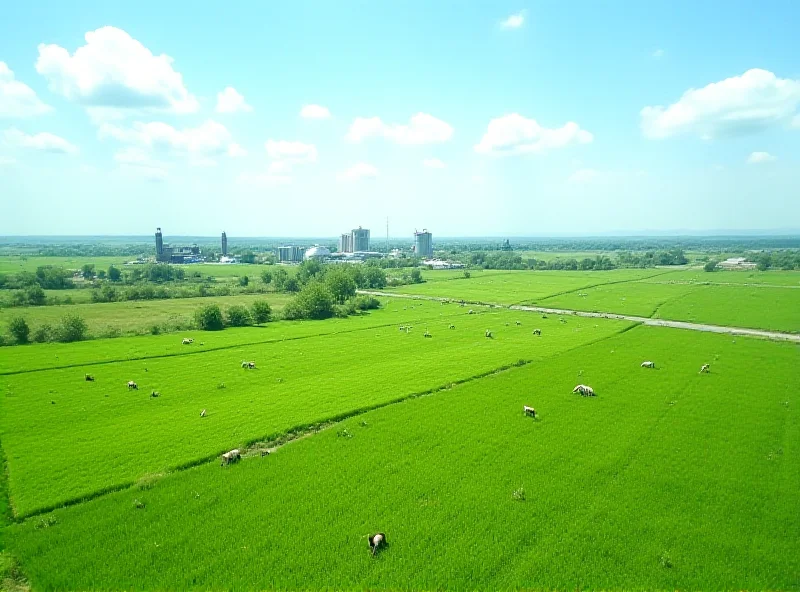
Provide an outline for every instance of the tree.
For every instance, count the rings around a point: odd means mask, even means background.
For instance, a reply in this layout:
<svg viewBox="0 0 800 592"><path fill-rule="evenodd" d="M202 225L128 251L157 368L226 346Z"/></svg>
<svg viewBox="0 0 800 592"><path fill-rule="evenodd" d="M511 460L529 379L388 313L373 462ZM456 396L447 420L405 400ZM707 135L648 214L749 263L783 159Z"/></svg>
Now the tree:
<svg viewBox="0 0 800 592"><path fill-rule="evenodd" d="M200 330L211 331L222 330L224 327L223 316L219 306L215 304L211 304L198 309L195 312L195 323Z"/></svg>
<svg viewBox="0 0 800 592"><path fill-rule="evenodd" d="M422 283L422 277L421 272L418 268L414 268L411 272L411 279L412 283Z"/></svg>
<svg viewBox="0 0 800 592"><path fill-rule="evenodd" d="M285 269L279 268L274 272L273 277L273 284L276 290L277 291L281 292L285 290L285 284L288 278L288 274Z"/></svg>
<svg viewBox="0 0 800 592"><path fill-rule="evenodd" d="M245 275L239 278L239 284L244 287L246 287L249 283L249 276Z"/></svg>
<svg viewBox="0 0 800 592"><path fill-rule="evenodd" d="M336 269L327 273L324 281L334 299L337 303L341 304L356 294L356 283L347 272L341 269Z"/></svg>
<svg viewBox="0 0 800 592"><path fill-rule="evenodd" d="M89 280L93 279L95 266L94 264L85 264L82 268L82 275L85 280Z"/></svg>
<svg viewBox="0 0 800 592"><path fill-rule="evenodd" d="M262 281L265 285L269 285L272 281L273 276L271 272L267 270L264 270L260 275Z"/></svg>
<svg viewBox="0 0 800 592"><path fill-rule="evenodd" d="M364 283L367 288L376 289L383 289L386 285L386 275L382 268L374 266L366 266L363 273L364 277Z"/></svg>
<svg viewBox="0 0 800 592"><path fill-rule="evenodd" d="M319 282L311 282L304 287L287 305L284 311L285 318L290 320L295 319L323 319L330 318L334 313L334 299L327 286Z"/></svg>
<svg viewBox="0 0 800 592"><path fill-rule="evenodd" d="M470 272L468 270L464 270L463 275L463 276L465 279L469 279L471 276Z"/></svg>
<svg viewBox="0 0 800 592"><path fill-rule="evenodd" d="M244 305L233 305L227 309L227 325L234 327L238 327L250 325L252 322L252 318L249 310Z"/></svg>
<svg viewBox="0 0 800 592"><path fill-rule="evenodd" d="M39 285L35 285L26 289L25 294L25 298L28 303L35 306L44 305L46 300L46 296L44 291Z"/></svg>
<svg viewBox="0 0 800 592"><path fill-rule="evenodd" d="M23 344L28 343L30 331L30 329L26 321L21 317L13 317L8 324L8 330L15 339L18 344Z"/></svg>
<svg viewBox="0 0 800 592"><path fill-rule="evenodd" d="M87 335L87 325L83 318L75 314L67 314L62 319L60 325L57 330L57 337L58 341L67 342L79 341L85 339Z"/></svg>
<svg viewBox="0 0 800 592"><path fill-rule="evenodd" d="M108 270L107 274L109 279L114 282L119 281L121 277L121 272L115 266L111 265Z"/></svg>
<svg viewBox="0 0 800 592"><path fill-rule="evenodd" d="M300 283L296 277L292 277L286 279L284 283L284 291L293 293L300 291L301 287Z"/></svg>
<svg viewBox="0 0 800 592"><path fill-rule="evenodd" d="M40 343L49 342L52 338L54 333L53 328L48 324L46 323L41 325L34 331L33 338L35 342Z"/></svg>
<svg viewBox="0 0 800 592"><path fill-rule="evenodd" d="M255 263L255 254L251 251L246 251L246 252L240 255L240 261L243 263L251 264Z"/></svg>
<svg viewBox="0 0 800 592"><path fill-rule="evenodd" d="M255 300L251 306L251 312L253 320L256 324L259 324L267 322L271 319L272 312L270 304L265 300Z"/></svg>
<svg viewBox="0 0 800 592"><path fill-rule="evenodd" d="M300 284L304 285L314 278L318 276L323 272L323 268L320 262L316 259L309 259L300 264L297 275L297 278Z"/></svg>
<svg viewBox="0 0 800 592"><path fill-rule="evenodd" d="M716 271L718 263L714 260L709 260L704 266L704 271L708 272L712 272Z"/></svg>

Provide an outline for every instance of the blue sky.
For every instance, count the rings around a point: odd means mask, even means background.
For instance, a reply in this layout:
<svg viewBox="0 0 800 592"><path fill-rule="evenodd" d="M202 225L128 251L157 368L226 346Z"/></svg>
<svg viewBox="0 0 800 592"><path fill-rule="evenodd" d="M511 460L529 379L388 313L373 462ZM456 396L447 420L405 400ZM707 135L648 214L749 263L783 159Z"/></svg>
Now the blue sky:
<svg viewBox="0 0 800 592"><path fill-rule="evenodd" d="M531 236L641 231L798 228L800 217L800 3L786 2L473 2L162 2L131 3L42 1L16 4L0 21L0 234L150 234L157 225L174 235L285 236L332 236L362 224L381 236L388 215L393 237L426 227L439 236Z"/></svg>

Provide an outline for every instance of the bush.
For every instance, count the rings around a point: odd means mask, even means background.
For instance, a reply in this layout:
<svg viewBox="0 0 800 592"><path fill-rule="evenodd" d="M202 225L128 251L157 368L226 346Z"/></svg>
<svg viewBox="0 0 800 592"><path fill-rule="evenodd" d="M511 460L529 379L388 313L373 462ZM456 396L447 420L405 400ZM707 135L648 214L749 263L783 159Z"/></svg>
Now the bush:
<svg viewBox="0 0 800 592"><path fill-rule="evenodd" d="M271 318L272 312L270 304L265 300L257 300L252 303L251 308L252 319L257 324L268 322Z"/></svg>
<svg viewBox="0 0 800 592"><path fill-rule="evenodd" d="M195 322L199 330L211 331L222 330L224 327L223 316L219 306L212 304L203 307L195 311Z"/></svg>
<svg viewBox="0 0 800 592"><path fill-rule="evenodd" d="M317 282L312 282L307 285L288 303L284 312L284 317L289 320L298 319L323 319L330 318L334 313L334 300L328 288L322 284Z"/></svg>
<svg viewBox="0 0 800 592"><path fill-rule="evenodd" d="M260 276L262 281L265 285L269 285L272 281L272 277L273 277L271 272L267 270L266 270L262 272Z"/></svg>
<svg viewBox="0 0 800 592"><path fill-rule="evenodd" d="M413 268L410 275L411 281L413 283L422 283L422 276L421 271L417 268Z"/></svg>
<svg viewBox="0 0 800 592"><path fill-rule="evenodd" d="M159 335L161 332L161 327L157 324L155 324L151 326L149 330L151 335Z"/></svg>
<svg viewBox="0 0 800 592"><path fill-rule="evenodd" d="M30 331L30 329L26 321L21 317L15 317L9 322L8 329L18 344L23 344L28 343Z"/></svg>
<svg viewBox="0 0 800 592"><path fill-rule="evenodd" d="M38 343L42 343L47 342L53 340L54 333L53 329L50 325L45 323L36 329L33 334L33 340Z"/></svg>
<svg viewBox="0 0 800 592"><path fill-rule="evenodd" d="M356 314L357 310L352 300L340 305L335 305L334 310L334 316L338 318L346 318L352 315Z"/></svg>
<svg viewBox="0 0 800 592"><path fill-rule="evenodd" d="M249 283L249 276L245 275L239 278L239 285L244 287L248 285Z"/></svg>
<svg viewBox="0 0 800 592"><path fill-rule="evenodd" d="M717 261L711 260L704 265L704 271L708 272L712 272L716 271L718 265Z"/></svg>
<svg viewBox="0 0 800 592"><path fill-rule="evenodd" d="M87 335L87 326L83 318L75 314L67 314L62 319L61 323L56 332L56 337L58 341L65 342L73 342L86 339Z"/></svg>
<svg viewBox="0 0 800 592"><path fill-rule="evenodd" d="M229 326L238 327L250 325L252 321L251 315L248 309L242 305L233 305L227 309L226 313L227 319L227 323Z"/></svg>
<svg viewBox="0 0 800 592"><path fill-rule="evenodd" d="M360 296L355 299L354 303L354 307L359 310L363 311L368 310L378 309L380 307L380 303L378 299L374 297L370 296Z"/></svg>
<svg viewBox="0 0 800 592"><path fill-rule="evenodd" d="M44 290L40 286L36 285L28 288L25 292L25 298L28 304L36 306L44 305L46 301L46 296Z"/></svg>

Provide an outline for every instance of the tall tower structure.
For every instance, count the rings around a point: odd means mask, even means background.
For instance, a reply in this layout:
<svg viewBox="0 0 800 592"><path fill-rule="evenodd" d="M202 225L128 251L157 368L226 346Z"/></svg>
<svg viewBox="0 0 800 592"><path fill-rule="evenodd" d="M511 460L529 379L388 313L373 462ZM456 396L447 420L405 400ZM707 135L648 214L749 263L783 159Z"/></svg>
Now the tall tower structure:
<svg viewBox="0 0 800 592"><path fill-rule="evenodd" d="M228 252L227 245L227 237L225 232L223 230L221 237L221 242L222 254L223 256L227 256Z"/></svg>
<svg viewBox="0 0 800 592"><path fill-rule="evenodd" d="M362 252L370 250L370 230L359 227L360 228L352 230L352 247L354 252Z"/></svg>
<svg viewBox="0 0 800 592"><path fill-rule="evenodd" d="M425 229L421 232L414 232L414 245L415 255L418 257L427 257L429 258L433 256L432 234Z"/></svg>
<svg viewBox="0 0 800 592"><path fill-rule="evenodd" d="M156 260L160 260L163 256L163 238L161 229L162 228L158 227L155 235L156 249Z"/></svg>

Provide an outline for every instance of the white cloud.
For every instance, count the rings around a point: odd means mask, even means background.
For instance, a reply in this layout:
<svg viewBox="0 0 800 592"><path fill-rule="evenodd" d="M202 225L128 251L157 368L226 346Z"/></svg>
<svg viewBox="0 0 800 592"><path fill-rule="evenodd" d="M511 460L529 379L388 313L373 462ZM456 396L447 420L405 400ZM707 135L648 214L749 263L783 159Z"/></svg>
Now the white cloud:
<svg viewBox="0 0 800 592"><path fill-rule="evenodd" d="M414 145L446 142L452 138L453 128L447 123L431 115L424 113L418 113L411 117L408 125L396 124L386 124L379 117L363 118L356 118L352 124L346 136L347 141L357 143L372 137L383 137L399 144Z"/></svg>
<svg viewBox="0 0 800 592"><path fill-rule="evenodd" d="M123 177L128 178L139 179L154 183L158 183L166 181L168 178L168 173L164 168L149 166L137 166L123 165L119 170Z"/></svg>
<svg viewBox="0 0 800 592"><path fill-rule="evenodd" d="M750 153L747 162L749 164L756 164L774 161L776 160L776 157L766 152L760 151Z"/></svg>
<svg viewBox="0 0 800 592"><path fill-rule="evenodd" d="M516 154L534 152L539 153L573 144L585 144L593 141L593 135L589 132L580 128L577 123L569 122L560 128L550 129L540 126L535 120L526 118L516 113L512 113L490 121L486 132L480 142L474 148L476 152L485 154L494 153Z"/></svg>
<svg viewBox="0 0 800 592"><path fill-rule="evenodd" d="M778 78L772 72L760 69L751 69L740 75L709 84L701 89L688 89L678 101L669 106L647 106L640 111L643 134L651 138L664 138L683 133L689 133L708 138L759 131L773 125L790 122L800 104L800 80Z"/></svg>
<svg viewBox="0 0 800 592"><path fill-rule="evenodd" d="M620 183L645 176L646 172L642 170L625 171L615 170L601 170L589 168L583 168L577 170L568 177L567 184L575 185Z"/></svg>
<svg viewBox="0 0 800 592"><path fill-rule="evenodd" d="M357 181L363 179L375 179L378 175L378 170L373 166L367 163L358 163L338 175L338 179L341 181Z"/></svg>
<svg viewBox="0 0 800 592"><path fill-rule="evenodd" d="M121 163L130 164L141 164L150 162L151 158L149 153L141 148L133 147L127 147L114 154L114 160Z"/></svg>
<svg viewBox="0 0 800 592"><path fill-rule="evenodd" d="M0 156L0 166L9 166L14 164L17 162L16 159L9 157Z"/></svg>
<svg viewBox="0 0 800 592"><path fill-rule="evenodd" d="M791 122L792 127L800 129L800 114L796 115L792 120L792 124Z"/></svg>
<svg viewBox="0 0 800 592"><path fill-rule="evenodd" d="M5 139L8 144L15 146L43 151L53 153L75 155L79 151L77 147L66 140L60 137L47 132L44 132L33 135L29 135L14 128L5 131Z"/></svg>
<svg viewBox="0 0 800 592"><path fill-rule="evenodd" d="M291 177L284 175L276 175L268 173L265 174L261 173L244 173L240 174L237 180L241 184L247 185L259 188L264 188L290 184L291 182Z"/></svg>
<svg viewBox="0 0 800 592"><path fill-rule="evenodd" d="M208 120L196 128L186 128L179 130L168 124L161 122L152 122L148 123L136 122L129 128L125 128L109 123L102 124L97 134L101 139L111 137L123 142L147 148L167 148L180 153L184 153L197 157L222 155L226 153L233 155L232 151L237 154L241 147L233 143L231 135L225 126L212 120Z"/></svg>
<svg viewBox="0 0 800 592"><path fill-rule="evenodd" d="M312 104L303 107L300 112L300 116L304 118L311 119L327 119L331 117L329 109L323 106Z"/></svg>
<svg viewBox="0 0 800 592"><path fill-rule="evenodd" d="M446 167L445 163L439 159L435 158L425 159L422 163L424 167L428 168L432 168L441 169Z"/></svg>
<svg viewBox="0 0 800 592"><path fill-rule="evenodd" d="M284 173L290 173L292 165L289 161L284 160L272 161L267 169L267 173L273 175Z"/></svg>
<svg viewBox="0 0 800 592"><path fill-rule="evenodd" d="M246 103L244 97L232 87L226 87L223 91L217 94L217 99L216 112L222 113L249 112L253 110L252 106Z"/></svg>
<svg viewBox="0 0 800 592"><path fill-rule="evenodd" d="M243 157L248 154L247 150L240 145L236 143L231 143L228 147L228 155L233 158Z"/></svg>
<svg viewBox="0 0 800 592"><path fill-rule="evenodd" d="M651 54L653 58L658 59L662 58L665 54L665 51L662 49L657 49Z"/></svg>
<svg viewBox="0 0 800 592"><path fill-rule="evenodd" d="M525 11L523 10L516 14L510 15L500 23L501 28L508 29L513 29L520 28L524 24L525 16Z"/></svg>
<svg viewBox="0 0 800 592"><path fill-rule="evenodd" d="M603 175L598 170L586 168L588 169L580 169L574 172L568 179L568 183L575 184L581 184L590 183L598 180Z"/></svg>
<svg viewBox="0 0 800 592"><path fill-rule="evenodd" d="M266 150L269 157L277 160L284 159L295 163L306 162L315 162L317 159L317 150L315 145L311 144L307 144L297 141L273 140L269 139L265 144Z"/></svg>
<svg viewBox="0 0 800 592"><path fill-rule="evenodd" d="M85 33L86 44L78 48L72 56L65 48L55 45L40 44L36 68L48 81L51 90L87 107L102 107L126 110L153 110L180 113L196 112L199 108L198 100L185 88L181 74L173 69L173 58L163 54L156 56L146 47L123 30L107 26Z"/></svg>
<svg viewBox="0 0 800 592"><path fill-rule="evenodd" d="M0 117L19 118L40 115L52 111L52 107L42 102L37 96L34 90L22 82L15 80L15 75L5 62L0 61Z"/></svg>

